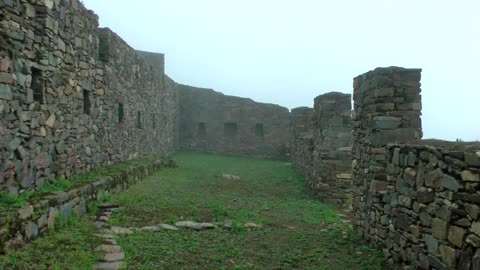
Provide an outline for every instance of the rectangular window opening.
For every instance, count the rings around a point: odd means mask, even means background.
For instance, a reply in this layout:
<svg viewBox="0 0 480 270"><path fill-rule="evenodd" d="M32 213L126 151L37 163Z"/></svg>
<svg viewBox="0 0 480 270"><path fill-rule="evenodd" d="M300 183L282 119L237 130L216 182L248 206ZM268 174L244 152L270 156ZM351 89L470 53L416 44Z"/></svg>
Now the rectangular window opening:
<svg viewBox="0 0 480 270"><path fill-rule="evenodd" d="M119 103L118 106L118 123L122 123L124 120L124 105L123 103Z"/></svg>
<svg viewBox="0 0 480 270"><path fill-rule="evenodd" d="M155 129L156 127L156 118L155 114L153 114L151 115L152 119L152 128Z"/></svg>
<svg viewBox="0 0 480 270"><path fill-rule="evenodd" d="M200 137L205 137L206 135L206 124L204 122L200 122L199 124L198 122L197 132L197 136Z"/></svg>
<svg viewBox="0 0 480 270"><path fill-rule="evenodd" d="M32 77L31 88L33 91L33 97L34 101L42 103L44 103L44 93L45 85L41 70L33 67L31 69Z"/></svg>
<svg viewBox="0 0 480 270"><path fill-rule="evenodd" d="M137 113L137 128L142 129L142 114L139 110Z"/></svg>
<svg viewBox="0 0 480 270"><path fill-rule="evenodd" d="M237 124L233 122L226 122L228 123L224 123L224 135L228 137L233 137L237 135L238 131Z"/></svg>
<svg viewBox="0 0 480 270"><path fill-rule="evenodd" d="M91 110L90 92L86 90L83 90L83 103L84 113L88 115L90 114Z"/></svg>
<svg viewBox="0 0 480 270"><path fill-rule="evenodd" d="M257 137L264 137L264 128L263 124L259 123L257 123L255 127L255 133Z"/></svg>

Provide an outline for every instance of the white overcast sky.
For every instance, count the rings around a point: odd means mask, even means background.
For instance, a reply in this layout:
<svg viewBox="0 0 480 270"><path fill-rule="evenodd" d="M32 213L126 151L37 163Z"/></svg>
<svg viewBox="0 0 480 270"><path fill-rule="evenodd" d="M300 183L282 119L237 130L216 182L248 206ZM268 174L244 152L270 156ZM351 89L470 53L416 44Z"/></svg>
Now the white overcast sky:
<svg viewBox="0 0 480 270"><path fill-rule="evenodd" d="M290 108L301 106L313 106L313 97L331 91L352 93L352 78L377 67L398 66L410 68L422 68L423 120L424 137L451 140L458 138L465 140L480 140L480 91L479 87L480 71L480 0L474 0L237 0L83 0L86 6L100 16L100 26L110 28L136 49L165 53L166 57L166 73L177 82L200 87L211 88L226 94L252 98L257 101L277 104Z"/></svg>

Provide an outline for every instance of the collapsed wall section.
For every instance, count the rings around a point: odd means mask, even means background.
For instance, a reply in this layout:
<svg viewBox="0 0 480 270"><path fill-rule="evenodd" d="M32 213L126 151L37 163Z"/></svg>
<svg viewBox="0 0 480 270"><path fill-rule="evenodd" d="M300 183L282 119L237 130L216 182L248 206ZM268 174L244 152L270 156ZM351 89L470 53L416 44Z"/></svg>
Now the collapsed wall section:
<svg viewBox="0 0 480 270"><path fill-rule="evenodd" d="M157 154L167 155L173 152L173 130L175 114L175 84L171 83L165 88L164 66L146 60L109 29L99 29L97 16L76 0L59 1L37 1L35 5L22 1L0 1L0 130L0 193L16 194L37 189L48 182L91 170L96 167L118 162L144 155ZM158 60L164 55L157 55Z"/></svg>
<svg viewBox="0 0 480 270"><path fill-rule="evenodd" d="M222 95L224 94L211 90L192 87L184 85L178 85L180 128L179 149L183 150L236 155L253 156L280 159L286 159L286 146L290 137L289 122L289 109L276 105L255 102L251 99Z"/></svg>

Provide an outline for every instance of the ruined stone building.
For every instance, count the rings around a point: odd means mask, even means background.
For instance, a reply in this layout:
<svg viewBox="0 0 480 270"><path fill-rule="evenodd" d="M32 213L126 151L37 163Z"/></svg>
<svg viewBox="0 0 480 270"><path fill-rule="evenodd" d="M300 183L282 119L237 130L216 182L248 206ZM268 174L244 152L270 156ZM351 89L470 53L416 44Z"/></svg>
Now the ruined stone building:
<svg viewBox="0 0 480 270"><path fill-rule="evenodd" d="M281 132L289 129L289 110L276 105L258 103L248 99L226 96L217 92L177 84L164 73L164 58L163 54L136 51L108 28L99 28L97 16L76 0L66 1L40 1L33 5L24 1L1 1L0 21L0 137L0 191L15 194L39 188L47 181L59 178L66 178L103 166L142 156L172 154L176 149L202 151L215 153L238 154L277 158L285 158L288 132Z"/></svg>
<svg viewBox="0 0 480 270"><path fill-rule="evenodd" d="M420 69L379 68L354 78L352 110L351 94L332 92L315 97L313 108L302 107L291 110L277 105L260 103L249 99L224 95L209 89L202 89L177 83L165 74L163 54L135 50L108 28L99 28L97 16L76 0L0 0L0 194L16 195L35 190L58 178L67 178L104 166L144 156L169 156L178 150L262 157L288 160L303 175L314 193L323 200L352 207L355 232L381 247L387 259L421 269L480 269L480 149L478 145L441 143L422 141ZM34 207L42 208L44 216L14 219L18 227L12 234L3 234L1 228L8 225L0 217L0 239L4 242L27 239L25 228L41 227L58 207L47 204ZM57 202L65 209L66 202Z"/></svg>

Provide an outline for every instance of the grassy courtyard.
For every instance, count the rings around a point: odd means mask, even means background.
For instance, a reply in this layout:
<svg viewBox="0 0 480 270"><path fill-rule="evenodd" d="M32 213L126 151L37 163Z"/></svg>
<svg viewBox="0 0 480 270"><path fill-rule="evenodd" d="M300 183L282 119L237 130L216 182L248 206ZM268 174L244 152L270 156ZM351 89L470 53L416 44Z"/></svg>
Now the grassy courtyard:
<svg viewBox="0 0 480 270"><path fill-rule="evenodd" d="M176 231L142 232L119 236L118 241L125 253L128 269L316 269L381 269L382 259L381 253L366 246L353 236L350 225L345 222L346 218L330 206L321 203L309 195L303 178L284 162L190 153L180 153L175 157L180 168L165 168L123 193L113 196L108 200L120 204L121 208L110 220L111 225L136 228L164 223L172 224L181 220L190 220L202 222L227 222L232 224L231 229L220 228L201 231L184 229ZM99 256L94 252L89 252L97 242L90 229L80 229L77 225L82 224L87 227L90 220L83 218L73 225L61 230L60 236L51 234L36 241L18 252L0 259L0 268L5 269L90 269ZM222 178L222 174L238 175L241 180L229 180ZM243 228L244 223L262 224L262 228ZM72 239L62 236L71 234ZM59 253L62 259L55 259Z"/></svg>
<svg viewBox="0 0 480 270"><path fill-rule="evenodd" d="M122 211L115 214L111 224L127 227L139 227L164 223L174 223L180 220L190 220L202 222L226 221L231 220L232 230L220 229L201 231L186 230L149 233L138 233L120 237L120 243L126 253L128 269L331 269L380 269L382 261L381 254L360 243L353 235L349 225L343 223L342 218L335 209L319 202L308 194L303 178L284 162L189 153L180 153L175 157L180 168L172 169L164 169L126 192L113 197L112 201L117 202L123 207ZM240 225L251 222L263 225L263 229L245 229ZM229 174L240 176L241 180L227 180L222 178L222 174Z"/></svg>

